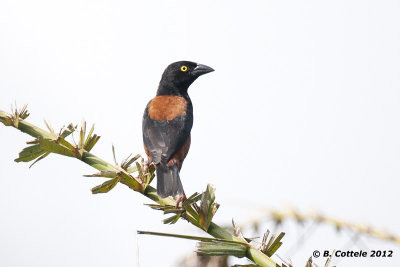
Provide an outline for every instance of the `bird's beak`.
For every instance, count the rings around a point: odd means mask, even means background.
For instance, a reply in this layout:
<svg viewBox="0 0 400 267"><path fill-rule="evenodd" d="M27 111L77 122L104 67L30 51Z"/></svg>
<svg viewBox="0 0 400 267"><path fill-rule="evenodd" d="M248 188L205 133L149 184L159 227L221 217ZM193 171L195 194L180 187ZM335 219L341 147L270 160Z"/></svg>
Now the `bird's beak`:
<svg viewBox="0 0 400 267"><path fill-rule="evenodd" d="M193 75L197 77L198 77L204 74L214 71L214 69L208 66L200 64L199 64L193 69L192 74Z"/></svg>

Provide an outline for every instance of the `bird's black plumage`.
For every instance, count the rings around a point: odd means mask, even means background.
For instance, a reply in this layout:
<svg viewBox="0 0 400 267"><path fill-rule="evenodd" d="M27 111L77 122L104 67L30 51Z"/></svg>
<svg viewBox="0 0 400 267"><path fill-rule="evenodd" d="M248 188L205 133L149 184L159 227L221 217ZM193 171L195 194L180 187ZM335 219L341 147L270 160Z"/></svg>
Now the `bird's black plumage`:
<svg viewBox="0 0 400 267"><path fill-rule="evenodd" d="M213 71L213 69L207 66L188 61L181 61L170 64L163 73L156 95L147 105L143 117L143 140L145 149L149 159L149 163L153 163L156 165L157 179L157 192L161 197L174 196L179 195L184 197L184 191L180 180L179 173L190 146L190 133L193 123L193 107L187 91L189 86L201 75Z"/></svg>

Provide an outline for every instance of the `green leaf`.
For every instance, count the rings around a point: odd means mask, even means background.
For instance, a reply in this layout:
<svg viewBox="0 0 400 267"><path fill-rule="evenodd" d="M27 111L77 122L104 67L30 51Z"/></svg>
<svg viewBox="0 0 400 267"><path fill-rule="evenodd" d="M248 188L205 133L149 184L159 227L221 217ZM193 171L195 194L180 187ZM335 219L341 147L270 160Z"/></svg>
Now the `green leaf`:
<svg viewBox="0 0 400 267"><path fill-rule="evenodd" d="M270 233L270 231L268 230L264 233L263 237L260 247L257 249L264 253L266 253L267 248L267 244L268 236Z"/></svg>
<svg viewBox="0 0 400 267"><path fill-rule="evenodd" d="M46 157L51 153L49 152L47 152L41 156L32 163L29 167L30 168L39 161Z"/></svg>
<svg viewBox="0 0 400 267"><path fill-rule="evenodd" d="M136 161L135 168L139 173L138 178L139 178L141 182L142 190L145 190L155 177L155 168L154 164L150 164L146 170L143 168L142 167L143 161L142 159L142 164L140 164L137 162Z"/></svg>
<svg viewBox="0 0 400 267"><path fill-rule="evenodd" d="M154 164L150 164L148 169L148 173L149 172L153 174L155 172L156 168Z"/></svg>
<svg viewBox="0 0 400 267"><path fill-rule="evenodd" d="M121 178L117 177L115 178L114 178L105 182L104 183L93 188L92 189L92 193L94 194L101 193L105 193L109 192L112 188L114 188L117 183L118 183L120 179Z"/></svg>
<svg viewBox="0 0 400 267"><path fill-rule="evenodd" d="M46 151L47 152L55 153L71 157L75 157L75 153L66 147L63 146L57 143L56 141L49 139L40 138L39 141L40 147L41 149Z"/></svg>
<svg viewBox="0 0 400 267"><path fill-rule="evenodd" d="M152 204L143 204L147 206L148 206L153 209L158 210L167 211L175 209L175 206L169 205Z"/></svg>
<svg viewBox="0 0 400 267"><path fill-rule="evenodd" d="M142 177L143 176L143 172L141 166L137 161L136 163L136 167L139 173L139 177Z"/></svg>
<svg viewBox="0 0 400 267"><path fill-rule="evenodd" d="M206 231L207 231L212 219L216 212L219 206L217 203L214 203L215 197L215 188L209 184L208 183L206 191L202 194L200 206L199 219L199 225L200 223L202 229Z"/></svg>
<svg viewBox="0 0 400 267"><path fill-rule="evenodd" d="M118 165L115 153L115 149L114 145L112 145L112 149L113 157L115 165Z"/></svg>
<svg viewBox="0 0 400 267"><path fill-rule="evenodd" d="M45 119L44 121L46 126L50 132L55 138L56 134L54 130L48 123Z"/></svg>
<svg viewBox="0 0 400 267"><path fill-rule="evenodd" d="M85 142L85 146L87 144L91 137L93 133L94 129L94 125L95 127L94 123L91 128L91 129L87 135Z"/></svg>
<svg viewBox="0 0 400 267"><path fill-rule="evenodd" d="M197 192L193 193L189 198L187 198L186 202L190 204L194 203L200 200L202 196L202 194L200 194Z"/></svg>
<svg viewBox="0 0 400 267"><path fill-rule="evenodd" d="M13 161L17 162L27 162L31 161L47 152L41 149L39 144L37 144L35 145L29 146L25 148L19 153L19 157Z"/></svg>
<svg viewBox="0 0 400 267"><path fill-rule="evenodd" d="M19 115L17 111L17 108L14 113L14 115L11 120L12 120L14 127L17 128L19 127Z"/></svg>
<svg viewBox="0 0 400 267"><path fill-rule="evenodd" d="M66 138L67 137L71 134L76 130L76 126L72 126L74 125L71 123L66 127L64 127L60 135L62 138Z"/></svg>
<svg viewBox="0 0 400 267"><path fill-rule="evenodd" d="M80 132L80 136L79 145L80 148L83 148L85 143L84 138L85 140L86 126L86 121L82 121Z"/></svg>
<svg viewBox="0 0 400 267"><path fill-rule="evenodd" d="M126 169L126 170L128 173L132 173L137 171L137 168L135 164L134 166L132 166Z"/></svg>
<svg viewBox="0 0 400 267"><path fill-rule="evenodd" d="M312 261L312 257L310 257L307 262L305 267L313 267Z"/></svg>
<svg viewBox="0 0 400 267"><path fill-rule="evenodd" d="M200 255L215 256L221 256L228 255L238 257L240 258L246 256L247 247L246 246L242 244L214 241L210 242L202 242L198 243L198 248L196 252Z"/></svg>
<svg viewBox="0 0 400 267"><path fill-rule="evenodd" d="M142 155L138 154L130 159L129 158L124 161L121 165L122 168L126 170L130 167L132 163L139 159L141 156Z"/></svg>
<svg viewBox="0 0 400 267"><path fill-rule="evenodd" d="M147 173L146 174L144 177L145 178L143 184L144 187L148 187L146 186L149 185L154 178L155 176L155 174Z"/></svg>
<svg viewBox="0 0 400 267"><path fill-rule="evenodd" d="M208 242L220 242L236 244L244 245L246 247L251 247L249 244L243 243L239 241L229 240L218 238L203 237L195 236L184 235L165 233L157 232L145 231L137 230L137 233L140 234L154 235L158 236L171 237L186 239L193 240Z"/></svg>
<svg viewBox="0 0 400 267"><path fill-rule="evenodd" d="M243 240L244 241L246 241L244 237L240 228L240 227L237 226L233 219L232 218L232 223L234 230L234 236L235 236Z"/></svg>
<svg viewBox="0 0 400 267"><path fill-rule="evenodd" d="M192 205L196 205L195 203L193 204L186 203L186 202L187 201L183 202L183 206L186 211L186 213L187 213L191 216L197 221L199 221L199 219L200 215L198 213L193 207Z"/></svg>
<svg viewBox="0 0 400 267"><path fill-rule="evenodd" d="M278 236L272 243L270 246L267 246L266 256L271 257L279 248L282 244L283 243L279 241L284 237L285 233L283 232L281 232ZM271 241L273 238L274 237L271 237Z"/></svg>
<svg viewBox="0 0 400 267"><path fill-rule="evenodd" d="M163 220L163 223L166 224L175 224L181 216L181 214L175 214L177 215L173 215L173 216Z"/></svg>
<svg viewBox="0 0 400 267"><path fill-rule="evenodd" d="M27 104L23 104L25 105L19 110L19 116L21 119L22 120L26 119L30 114L28 112L27 108Z"/></svg>
<svg viewBox="0 0 400 267"><path fill-rule="evenodd" d="M58 137L56 141L59 144L67 148L72 151L75 151L76 149L76 147L75 147L71 144L61 137Z"/></svg>
<svg viewBox="0 0 400 267"><path fill-rule="evenodd" d="M88 143L85 143L84 149L88 152L90 152L92 149L96 144L100 138L101 137L95 134L86 142Z"/></svg>
<svg viewBox="0 0 400 267"><path fill-rule="evenodd" d="M95 134L92 136L94 129L94 124L93 124L89 133L87 136L83 148L88 152L92 151L91 150L98 141L100 138L101 137Z"/></svg>
<svg viewBox="0 0 400 267"><path fill-rule="evenodd" d="M114 178L119 175L116 172L112 171L101 171L101 172L90 175L82 175L85 177L101 177L110 178Z"/></svg>

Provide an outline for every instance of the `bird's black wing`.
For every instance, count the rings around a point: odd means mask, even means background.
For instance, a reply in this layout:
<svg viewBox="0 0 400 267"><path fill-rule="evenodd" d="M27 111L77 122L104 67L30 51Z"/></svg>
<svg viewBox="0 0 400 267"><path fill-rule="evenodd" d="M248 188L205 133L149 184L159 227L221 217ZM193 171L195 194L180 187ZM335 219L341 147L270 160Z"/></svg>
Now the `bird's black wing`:
<svg viewBox="0 0 400 267"><path fill-rule="evenodd" d="M143 118L143 141L151 156L153 163L157 164L161 162L166 164L171 158L184 144L188 140L193 123L193 118L191 105L185 115L178 116L171 120L155 120L151 119L148 113L148 107L146 107Z"/></svg>

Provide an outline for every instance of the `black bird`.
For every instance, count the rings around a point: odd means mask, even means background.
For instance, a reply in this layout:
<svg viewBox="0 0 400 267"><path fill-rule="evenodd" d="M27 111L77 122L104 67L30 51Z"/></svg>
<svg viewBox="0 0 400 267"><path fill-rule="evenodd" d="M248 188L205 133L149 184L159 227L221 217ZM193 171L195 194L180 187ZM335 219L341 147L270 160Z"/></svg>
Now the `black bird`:
<svg viewBox="0 0 400 267"><path fill-rule="evenodd" d="M177 197L177 201L176 206L186 198L179 174L181 168L190 146L191 139L190 134L193 123L193 107L187 91L189 86L201 75L214 71L213 69L207 66L188 61L180 61L171 64L166 68L163 74L155 97L148 103L144 112L142 127L144 147L148 158L148 164L155 163L157 178L157 194L163 198L170 196Z"/></svg>

